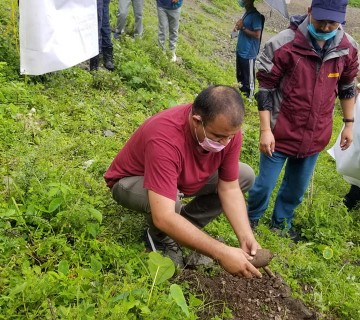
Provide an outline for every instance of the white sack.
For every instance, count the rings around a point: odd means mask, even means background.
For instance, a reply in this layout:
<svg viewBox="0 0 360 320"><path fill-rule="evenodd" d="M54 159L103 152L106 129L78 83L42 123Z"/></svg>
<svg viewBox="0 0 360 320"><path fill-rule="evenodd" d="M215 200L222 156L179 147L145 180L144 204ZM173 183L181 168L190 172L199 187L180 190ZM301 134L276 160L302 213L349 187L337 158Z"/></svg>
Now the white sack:
<svg viewBox="0 0 360 320"><path fill-rule="evenodd" d="M336 168L338 172L344 176L345 180L352 184L360 186L360 96L356 99L355 110L355 121L353 125L353 141L349 148L343 151L340 149L340 145L341 133L339 135L334 145L328 152L336 161Z"/></svg>
<svg viewBox="0 0 360 320"><path fill-rule="evenodd" d="M99 54L98 35L97 5L96 0L20 0L19 8L20 14L19 30L20 36L20 74L38 75L71 67L96 55Z"/></svg>

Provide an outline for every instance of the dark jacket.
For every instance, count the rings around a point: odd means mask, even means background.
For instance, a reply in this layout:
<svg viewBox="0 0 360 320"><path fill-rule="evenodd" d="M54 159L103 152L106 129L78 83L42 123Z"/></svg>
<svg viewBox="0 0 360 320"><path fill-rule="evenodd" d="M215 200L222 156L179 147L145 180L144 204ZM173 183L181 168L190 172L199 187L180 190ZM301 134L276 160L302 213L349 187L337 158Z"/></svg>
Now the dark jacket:
<svg viewBox="0 0 360 320"><path fill-rule="evenodd" d="M358 52L356 43L340 26L336 35L331 42L329 47L324 54L323 58L319 55L312 44L307 28L309 18L298 16L292 20L291 27L281 32L267 42L258 60L258 67L257 78L259 82L259 90L257 97L259 110L271 110L271 126L275 139L275 149L286 154L299 157L307 157L319 152L325 148L331 137L333 111L336 97L343 98L352 98L355 94L354 80L358 71Z"/></svg>

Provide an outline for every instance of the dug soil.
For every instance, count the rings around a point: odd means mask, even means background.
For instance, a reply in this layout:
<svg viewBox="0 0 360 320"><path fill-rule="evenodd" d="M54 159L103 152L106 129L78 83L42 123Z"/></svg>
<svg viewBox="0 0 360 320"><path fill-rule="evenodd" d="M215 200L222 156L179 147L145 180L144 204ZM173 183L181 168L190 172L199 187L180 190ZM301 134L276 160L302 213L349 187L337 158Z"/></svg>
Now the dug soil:
<svg viewBox="0 0 360 320"><path fill-rule="evenodd" d="M314 311L304 305L302 301L291 297L291 290L282 279L280 275L275 274L272 278L265 273L261 279L248 279L236 277L224 272L212 277L193 270L184 270L180 276L180 281L187 281L192 289L205 301L203 310L199 314L200 319L211 319L216 315L222 319L257 320L263 319L272 320L291 320L318 319L319 315ZM225 313L226 307L232 311L232 317L227 316L221 317Z"/></svg>
<svg viewBox="0 0 360 320"><path fill-rule="evenodd" d="M307 306L301 301L292 297L290 288L282 279L278 273L272 278L265 273L262 279L246 279L233 276L225 272L221 272L213 277L194 270L184 270L179 277L179 281L187 281L192 289L205 301L205 306L199 315L200 319L210 319L216 316L222 319L227 319L225 306L232 311L232 319L251 320L264 319L287 320L314 319L338 319L334 316L323 315ZM274 35L288 26L289 21L276 12L271 10L265 3L255 3L257 9L265 15L266 21L262 44ZM360 14L360 9L354 8L348 8L345 30L358 41L360 40L360 30L357 18ZM222 38L218 40L222 47L222 50L216 50L215 54L228 61L235 61L235 50L236 41ZM292 0L288 7L289 15L300 14L306 14L311 0ZM201 8L201 2L211 6L211 2L202 0L186 1L187 10L198 11L204 13ZM239 13L228 13L229 29L229 35L233 25L241 15L240 9Z"/></svg>

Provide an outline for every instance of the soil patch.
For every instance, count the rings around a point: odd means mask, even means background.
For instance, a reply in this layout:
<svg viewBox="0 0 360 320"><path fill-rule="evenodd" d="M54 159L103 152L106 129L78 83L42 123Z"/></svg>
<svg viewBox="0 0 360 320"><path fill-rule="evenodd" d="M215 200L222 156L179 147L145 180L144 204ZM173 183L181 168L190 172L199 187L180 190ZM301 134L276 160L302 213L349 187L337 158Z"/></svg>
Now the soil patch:
<svg viewBox="0 0 360 320"><path fill-rule="evenodd" d="M291 320L318 319L317 314L304 305L301 300L292 298L290 289L279 275L272 277L264 274L262 279L246 279L233 276L226 272L222 272L216 276L210 277L193 270L184 270L180 276L180 281L187 281L192 289L205 301L204 308L199 315L200 319L211 319L224 313L224 307L226 306L232 311L233 319L250 320L267 319L282 320L286 319Z"/></svg>

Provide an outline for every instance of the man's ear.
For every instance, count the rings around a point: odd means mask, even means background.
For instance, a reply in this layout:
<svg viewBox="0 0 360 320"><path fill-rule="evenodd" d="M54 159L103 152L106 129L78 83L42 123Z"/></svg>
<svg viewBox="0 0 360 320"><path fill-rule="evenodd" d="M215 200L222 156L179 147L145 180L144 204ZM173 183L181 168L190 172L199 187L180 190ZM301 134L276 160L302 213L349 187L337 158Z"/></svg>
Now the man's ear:
<svg viewBox="0 0 360 320"><path fill-rule="evenodd" d="M202 124L201 116L197 114L193 114L192 117L194 127L196 128L200 125Z"/></svg>
<svg viewBox="0 0 360 320"><path fill-rule="evenodd" d="M308 15L312 14L311 13L311 7L308 7Z"/></svg>

